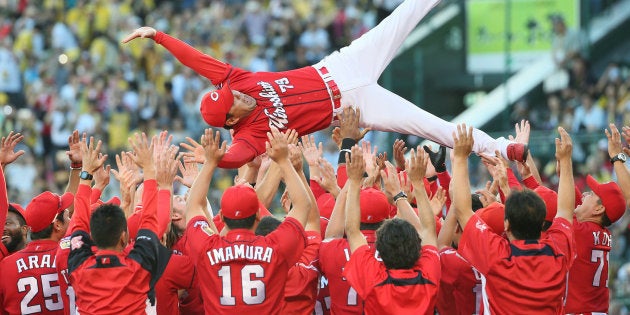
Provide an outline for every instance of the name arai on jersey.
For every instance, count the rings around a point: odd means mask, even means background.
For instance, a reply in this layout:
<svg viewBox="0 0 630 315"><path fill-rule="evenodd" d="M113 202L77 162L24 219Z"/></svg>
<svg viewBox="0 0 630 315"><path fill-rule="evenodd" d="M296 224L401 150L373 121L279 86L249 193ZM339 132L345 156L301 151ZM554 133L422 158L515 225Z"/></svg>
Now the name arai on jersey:
<svg viewBox="0 0 630 315"><path fill-rule="evenodd" d="M262 90L258 95L269 100L275 109L271 113L268 108L263 109L265 114L269 119L269 125L280 129L287 129L288 118L281 99L277 92L271 83L263 81L256 83L261 86ZM274 81L279 87L283 94L288 89L294 88L286 77Z"/></svg>

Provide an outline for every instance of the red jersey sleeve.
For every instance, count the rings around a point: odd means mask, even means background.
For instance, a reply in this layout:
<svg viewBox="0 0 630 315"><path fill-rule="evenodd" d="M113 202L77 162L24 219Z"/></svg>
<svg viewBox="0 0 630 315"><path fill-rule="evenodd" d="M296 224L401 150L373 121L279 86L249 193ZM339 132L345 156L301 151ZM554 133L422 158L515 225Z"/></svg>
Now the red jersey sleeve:
<svg viewBox="0 0 630 315"><path fill-rule="evenodd" d="M451 177L447 170L443 172L437 174L440 185L445 191L446 201L445 203L446 209L449 209L451 204L449 189L450 187Z"/></svg>
<svg viewBox="0 0 630 315"><path fill-rule="evenodd" d="M270 243L274 244L283 257L286 259L289 266L293 266L300 258L307 243L307 238L303 227L299 221L291 217L288 217L278 226L279 227L264 238Z"/></svg>
<svg viewBox="0 0 630 315"><path fill-rule="evenodd" d="M552 224L546 232L547 238L553 240L556 249L560 252L564 254L564 258L569 268L573 263L576 257L576 251L574 238L573 234L572 225L565 218L555 217Z"/></svg>
<svg viewBox="0 0 630 315"><path fill-rule="evenodd" d="M218 165L221 168L233 169L238 168L255 158L258 154L253 145L247 142L235 139L221 160Z"/></svg>
<svg viewBox="0 0 630 315"><path fill-rule="evenodd" d="M530 176L528 177L523 179L523 183L528 189L533 190L539 186L541 186L540 185L534 177L535 176Z"/></svg>
<svg viewBox="0 0 630 315"><path fill-rule="evenodd" d="M143 206L143 210L141 216L141 221L139 230L143 229L147 229L157 234L158 229L157 212L157 181L153 179L149 180L144 180L144 189L142 198Z"/></svg>
<svg viewBox="0 0 630 315"><path fill-rule="evenodd" d="M93 187L91 194L90 202L92 203L96 203L99 199L100 198L102 193L100 189L94 188Z"/></svg>
<svg viewBox="0 0 630 315"><path fill-rule="evenodd" d="M477 270L483 274L487 274L494 264L495 264L503 257L507 256L506 254L509 250L509 243L507 240L493 232L484 221L477 216L472 216L465 227L461 237L458 250L462 256L474 266Z"/></svg>
<svg viewBox="0 0 630 315"><path fill-rule="evenodd" d="M322 195L327 192L315 181L316 180L310 179L309 182L309 186L316 200Z"/></svg>
<svg viewBox="0 0 630 315"><path fill-rule="evenodd" d="M211 229L209 224L207 220L204 216L197 216L190 220L185 232L185 236L187 240L187 249L189 252L189 256L192 260L195 265L198 265L197 259L199 258L206 248L210 239L214 237L219 237L218 234L214 233Z"/></svg>
<svg viewBox="0 0 630 315"><path fill-rule="evenodd" d="M74 206L74 214L73 214L70 226L71 226L71 230L69 234L71 234L75 231L80 230L90 233L89 225L90 211L91 186L80 184L75 195Z"/></svg>
<svg viewBox="0 0 630 315"><path fill-rule="evenodd" d="M157 233L158 237L162 237L166 231L170 222L171 216L170 211L171 213L171 191L167 189L162 189L158 191L157 202L157 216L158 226Z"/></svg>
<svg viewBox="0 0 630 315"><path fill-rule="evenodd" d="M361 298L365 298L368 296L376 284L382 281L386 276L384 266L374 258L376 252L367 245L363 245L355 250L351 255L350 260L347 262L343 271L343 275Z"/></svg>
<svg viewBox="0 0 630 315"><path fill-rule="evenodd" d="M224 63L201 52L191 46L180 40L170 36L162 32L157 32L153 39L157 43L164 47L184 65L192 69L199 74L207 78L215 85L217 85L226 79L231 68L228 64Z"/></svg>
<svg viewBox="0 0 630 315"><path fill-rule="evenodd" d="M338 165L337 170L337 182L339 187L344 187L348 177L347 178L346 165L344 164L340 165Z"/></svg>

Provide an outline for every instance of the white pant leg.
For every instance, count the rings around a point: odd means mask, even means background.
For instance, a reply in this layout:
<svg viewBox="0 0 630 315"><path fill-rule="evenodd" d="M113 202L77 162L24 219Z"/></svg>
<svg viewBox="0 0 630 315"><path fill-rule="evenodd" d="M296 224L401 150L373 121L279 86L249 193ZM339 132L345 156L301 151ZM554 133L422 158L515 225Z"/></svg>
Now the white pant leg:
<svg viewBox="0 0 630 315"><path fill-rule="evenodd" d="M451 148L454 146L453 133L457 131L455 124L444 120L418 107L401 97L376 84L374 84L343 92L342 107L353 106L360 108L361 112L361 127L370 127L374 130L389 132L395 132L404 134L415 135ZM507 145L512 142L504 138L494 139L481 130L473 129L473 136L474 140L473 151L479 154L488 154L494 156L496 150L500 150L501 154L507 158Z"/></svg>
<svg viewBox="0 0 630 315"><path fill-rule="evenodd" d="M359 38L353 41L350 45L332 53L313 67L317 67L326 66L342 92L343 91L370 84L375 83L398 51L403 42L418 23L440 0L407 0L402 3L384 20Z"/></svg>

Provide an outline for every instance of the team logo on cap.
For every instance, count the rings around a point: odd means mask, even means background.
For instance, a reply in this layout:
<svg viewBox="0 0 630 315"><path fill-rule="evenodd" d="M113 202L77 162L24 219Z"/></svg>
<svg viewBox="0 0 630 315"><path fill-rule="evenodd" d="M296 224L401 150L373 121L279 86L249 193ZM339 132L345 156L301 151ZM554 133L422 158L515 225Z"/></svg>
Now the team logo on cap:
<svg viewBox="0 0 630 315"><path fill-rule="evenodd" d="M219 94L215 91L214 91L210 94L210 97L213 101L217 101L219 98Z"/></svg>

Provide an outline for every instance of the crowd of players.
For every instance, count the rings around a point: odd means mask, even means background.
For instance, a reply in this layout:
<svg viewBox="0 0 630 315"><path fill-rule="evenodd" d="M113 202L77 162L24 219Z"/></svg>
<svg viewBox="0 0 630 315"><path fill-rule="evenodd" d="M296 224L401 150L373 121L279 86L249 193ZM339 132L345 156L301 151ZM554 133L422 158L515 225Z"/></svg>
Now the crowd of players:
<svg viewBox="0 0 630 315"><path fill-rule="evenodd" d="M586 180L591 191L581 192L574 186L571 136L559 126L556 146L559 180L557 192L541 185L531 153L526 162L517 162L517 175L499 154L482 158L493 178L482 191L471 191L467 165L473 142L472 133L465 125L458 126L451 155L452 170L446 168L447 149L413 148L405 160L406 144L398 139L393 145L393 161L362 139L358 113L347 107L340 115L341 125L330 140L338 144L339 163L336 169L322 157L322 144L309 137L273 129L269 134L266 154L240 168L235 183L223 192L220 211L214 217L206 199L213 175L227 148L219 133L207 128L199 141L189 139L182 154L166 130L151 138L139 133L128 139L133 150L116 155L116 170L105 164L102 141L75 131L69 139L70 180L63 196L47 191L35 197L25 209L8 201L3 175L0 187L0 213L6 221L2 242L0 301L4 314L29 314L102 314L156 312L160 314L215 314L239 312L269 314L434 314L526 313L547 314L609 313L608 262L613 238L606 227L623 218L630 195L630 176L622 153L630 154L630 128L624 127L621 134L612 123L606 131L608 151L618 182L599 183L590 176ZM3 170L25 153L14 149L24 136L11 132L0 143L0 160ZM120 182L120 197L101 202L100 194L109 183L110 170ZM267 211L280 188L286 216L281 222ZM530 124L524 121L516 125L516 141L529 142ZM191 189L184 195L173 194L175 178ZM308 165L310 179L304 174Z"/></svg>

